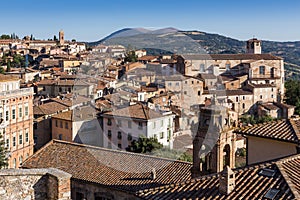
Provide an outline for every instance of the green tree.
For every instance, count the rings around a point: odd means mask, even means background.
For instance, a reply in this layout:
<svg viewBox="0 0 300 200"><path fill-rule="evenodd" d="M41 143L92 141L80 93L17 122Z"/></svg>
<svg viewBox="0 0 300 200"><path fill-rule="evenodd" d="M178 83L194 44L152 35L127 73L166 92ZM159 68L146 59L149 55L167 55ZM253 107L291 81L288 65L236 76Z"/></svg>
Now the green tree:
<svg viewBox="0 0 300 200"><path fill-rule="evenodd" d="M155 150L160 149L164 146L162 144L158 142L157 138L151 137L152 138L148 138L144 136L141 136L137 139L139 140L133 140L130 145L126 148L127 151L137 153L149 153Z"/></svg>
<svg viewBox="0 0 300 200"><path fill-rule="evenodd" d="M55 34L53 38L54 41L58 41L57 36Z"/></svg>
<svg viewBox="0 0 300 200"><path fill-rule="evenodd" d="M11 39L11 37L10 36L6 34L2 34L0 37L0 39Z"/></svg>
<svg viewBox="0 0 300 200"><path fill-rule="evenodd" d="M296 106L295 111L295 113L299 115L300 113L300 81L298 80L288 80L285 84L286 91L285 94L285 99L286 103L292 105Z"/></svg>
<svg viewBox="0 0 300 200"><path fill-rule="evenodd" d="M135 53L135 51L130 51L126 52L124 60L125 63L130 62L137 62L137 58L138 59Z"/></svg>
<svg viewBox="0 0 300 200"><path fill-rule="evenodd" d="M6 71L9 72L11 71L11 61L9 59L7 63L7 67Z"/></svg>
<svg viewBox="0 0 300 200"><path fill-rule="evenodd" d="M1 66L0 67L0 74L4 74L5 72L4 68Z"/></svg>
<svg viewBox="0 0 300 200"><path fill-rule="evenodd" d="M7 151L7 149L5 147L5 143L3 138L1 134L0 135L0 169L6 167L8 164L6 155ZM0 119L1 121L2 124L3 119Z"/></svg>

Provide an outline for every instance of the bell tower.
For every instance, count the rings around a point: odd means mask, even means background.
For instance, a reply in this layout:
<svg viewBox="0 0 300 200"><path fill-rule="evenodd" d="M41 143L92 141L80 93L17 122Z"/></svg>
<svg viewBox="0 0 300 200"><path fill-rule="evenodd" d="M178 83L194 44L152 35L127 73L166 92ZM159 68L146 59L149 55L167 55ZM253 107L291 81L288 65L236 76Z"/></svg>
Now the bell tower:
<svg viewBox="0 0 300 200"><path fill-rule="evenodd" d="M223 106L217 105L209 105L211 106L204 107L200 109L199 120L198 124L193 129L194 138L193 141L193 166L191 170L192 178L211 173L221 172L225 166L229 166L230 168L234 168L235 164L235 154L234 150L236 145L236 137L233 131L235 122L231 119L227 108Z"/></svg>
<svg viewBox="0 0 300 200"><path fill-rule="evenodd" d="M59 43L62 47L64 44L64 39L65 41L64 36L64 31L62 30L60 31L59 32Z"/></svg>
<svg viewBox="0 0 300 200"><path fill-rule="evenodd" d="M262 44L261 40L259 40L255 38L248 40L247 43L247 53L250 54L261 54L262 45L260 44Z"/></svg>

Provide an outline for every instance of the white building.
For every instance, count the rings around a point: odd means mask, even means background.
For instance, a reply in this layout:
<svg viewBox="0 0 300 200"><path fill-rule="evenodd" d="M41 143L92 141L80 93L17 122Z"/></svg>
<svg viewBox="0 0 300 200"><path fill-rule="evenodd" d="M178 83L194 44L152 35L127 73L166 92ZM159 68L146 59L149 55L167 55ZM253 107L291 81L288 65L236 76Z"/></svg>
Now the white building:
<svg viewBox="0 0 300 200"><path fill-rule="evenodd" d="M137 139L142 135L149 138L155 136L162 145L172 148L173 132L173 126L174 128L173 119L175 116L171 112L167 112L163 113L157 112L143 105L138 103L139 104L132 105L125 108L115 110L111 112L105 113L102 115L103 119L103 137L104 147L111 148L125 149L130 144L132 140Z"/></svg>

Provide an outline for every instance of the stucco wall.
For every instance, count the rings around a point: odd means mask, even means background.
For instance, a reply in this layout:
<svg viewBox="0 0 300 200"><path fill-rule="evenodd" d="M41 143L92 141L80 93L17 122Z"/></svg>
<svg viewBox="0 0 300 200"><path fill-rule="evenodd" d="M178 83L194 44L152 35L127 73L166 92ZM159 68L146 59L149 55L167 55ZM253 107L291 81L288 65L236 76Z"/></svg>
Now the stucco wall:
<svg viewBox="0 0 300 200"><path fill-rule="evenodd" d="M247 153L248 160L248 164L251 164L270 160L283 157L286 156L292 155L297 153L296 148L296 144L295 144L284 142L274 140L255 137L248 136L247 138L247 142L248 154Z"/></svg>

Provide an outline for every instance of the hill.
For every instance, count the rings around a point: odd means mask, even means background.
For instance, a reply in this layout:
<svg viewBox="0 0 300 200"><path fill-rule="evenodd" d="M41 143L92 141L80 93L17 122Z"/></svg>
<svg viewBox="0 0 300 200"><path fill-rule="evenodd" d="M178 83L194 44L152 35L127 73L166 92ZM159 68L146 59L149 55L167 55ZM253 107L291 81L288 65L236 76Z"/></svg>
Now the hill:
<svg viewBox="0 0 300 200"><path fill-rule="evenodd" d="M179 54L194 53L211 53L213 54L218 53L222 54L241 53L245 52L246 41L239 40L217 34L208 33L195 30L193 31L180 31L174 28L170 28L155 30L140 29L122 29L99 41L89 44L92 45L96 45L102 43L107 45L116 44L122 45L126 47L130 46L138 49L140 48L151 49L150 53L154 54L158 52L171 52ZM262 51L265 53L270 53L284 58L285 64L286 76L287 78L300 79L300 41L290 42L284 42L268 41L262 40Z"/></svg>

